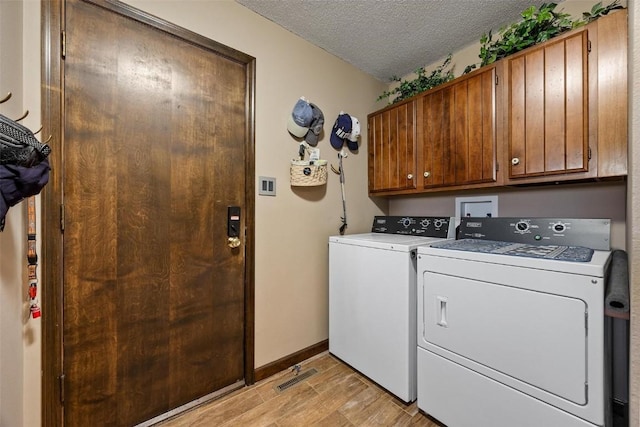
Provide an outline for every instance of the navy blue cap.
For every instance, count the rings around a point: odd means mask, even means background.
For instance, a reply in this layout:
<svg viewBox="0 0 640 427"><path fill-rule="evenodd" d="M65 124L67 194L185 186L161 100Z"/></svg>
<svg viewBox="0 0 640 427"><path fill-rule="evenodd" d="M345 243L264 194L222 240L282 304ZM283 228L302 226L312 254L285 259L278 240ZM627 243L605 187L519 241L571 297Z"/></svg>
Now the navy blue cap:
<svg viewBox="0 0 640 427"><path fill-rule="evenodd" d="M344 144L346 138L350 135L352 128L352 122L351 118L348 114L339 114L335 122L331 133L330 140L331 145L336 149L341 149Z"/></svg>

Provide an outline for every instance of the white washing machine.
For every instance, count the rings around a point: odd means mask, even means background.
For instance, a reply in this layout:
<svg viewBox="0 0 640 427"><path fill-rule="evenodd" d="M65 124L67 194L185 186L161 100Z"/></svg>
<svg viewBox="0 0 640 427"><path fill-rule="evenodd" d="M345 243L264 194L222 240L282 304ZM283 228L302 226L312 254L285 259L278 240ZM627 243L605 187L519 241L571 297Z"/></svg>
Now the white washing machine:
<svg viewBox="0 0 640 427"><path fill-rule="evenodd" d="M450 217L387 217L375 217L371 233L329 237L329 352L342 360L405 402L416 400L416 247L455 236L455 224Z"/></svg>
<svg viewBox="0 0 640 427"><path fill-rule="evenodd" d="M610 257L609 220L493 218L462 218L459 239L418 248L418 408L450 427L478 427L604 426L610 423L609 390L605 351L604 304L605 281Z"/></svg>

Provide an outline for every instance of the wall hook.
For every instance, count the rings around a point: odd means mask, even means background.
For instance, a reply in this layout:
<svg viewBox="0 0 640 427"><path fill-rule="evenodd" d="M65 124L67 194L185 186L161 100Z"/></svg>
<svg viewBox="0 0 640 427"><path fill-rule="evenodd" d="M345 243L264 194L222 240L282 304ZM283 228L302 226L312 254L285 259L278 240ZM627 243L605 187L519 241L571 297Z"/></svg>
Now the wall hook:
<svg viewBox="0 0 640 427"><path fill-rule="evenodd" d="M0 100L0 104L4 103L9 100L12 96L12 93L10 92L8 92L6 96L2 99Z"/></svg>
<svg viewBox="0 0 640 427"><path fill-rule="evenodd" d="M41 125L39 129L35 132L33 134L35 135L42 131L43 127L43 125Z"/></svg>
<svg viewBox="0 0 640 427"><path fill-rule="evenodd" d="M47 140L43 142L43 144L47 144L50 140L51 142L52 136L53 135L50 135L47 139Z"/></svg>
<svg viewBox="0 0 640 427"><path fill-rule="evenodd" d="M29 110L26 110L24 114L19 118L14 120L16 122L18 122L22 120L28 116L29 112Z"/></svg>

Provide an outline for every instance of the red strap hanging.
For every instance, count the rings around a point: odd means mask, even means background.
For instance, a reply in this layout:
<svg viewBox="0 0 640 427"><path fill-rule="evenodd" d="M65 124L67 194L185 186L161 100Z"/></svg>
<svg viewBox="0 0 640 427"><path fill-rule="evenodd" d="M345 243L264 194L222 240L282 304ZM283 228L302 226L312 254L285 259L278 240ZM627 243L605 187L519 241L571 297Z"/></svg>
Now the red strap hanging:
<svg viewBox="0 0 640 427"><path fill-rule="evenodd" d="M41 315L41 310L38 303L37 294L37 262L36 239L36 213L35 196L31 196L27 198L28 226L27 259L28 263L28 275L29 285L28 294L30 305L30 314L33 319L39 318Z"/></svg>

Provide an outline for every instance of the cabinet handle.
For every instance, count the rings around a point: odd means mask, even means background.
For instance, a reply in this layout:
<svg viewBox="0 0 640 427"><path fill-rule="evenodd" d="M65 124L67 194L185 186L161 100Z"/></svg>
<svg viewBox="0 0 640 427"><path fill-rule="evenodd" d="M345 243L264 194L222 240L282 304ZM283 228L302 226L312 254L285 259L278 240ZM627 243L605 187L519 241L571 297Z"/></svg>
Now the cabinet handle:
<svg viewBox="0 0 640 427"><path fill-rule="evenodd" d="M426 171L426 173L425 171L423 175L426 179L427 178L430 176L430 172Z"/></svg>
<svg viewBox="0 0 640 427"><path fill-rule="evenodd" d="M412 174L408 174L407 177L407 179L413 179L413 175Z"/></svg>
<svg viewBox="0 0 640 427"><path fill-rule="evenodd" d="M520 159L516 157L513 157L511 161L512 165L514 165L514 166L519 164L520 163Z"/></svg>

